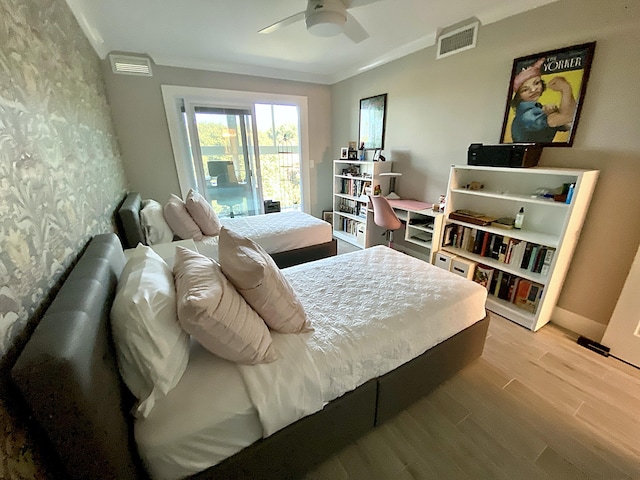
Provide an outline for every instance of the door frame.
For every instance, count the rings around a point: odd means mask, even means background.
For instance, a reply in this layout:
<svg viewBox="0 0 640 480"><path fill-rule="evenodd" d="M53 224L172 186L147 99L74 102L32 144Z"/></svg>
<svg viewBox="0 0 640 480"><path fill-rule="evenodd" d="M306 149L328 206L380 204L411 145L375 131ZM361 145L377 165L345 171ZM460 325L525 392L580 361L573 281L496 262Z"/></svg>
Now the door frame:
<svg viewBox="0 0 640 480"><path fill-rule="evenodd" d="M189 145L185 145L184 137L185 133L180 120L182 102L191 104L200 102L204 104L247 109L251 110L255 114L255 103L290 105L298 106L299 112L299 128L301 183L301 210L306 213L311 213L309 146L308 105L307 97L302 96L244 91L170 85L161 85L162 94L176 169L183 199L190 189L197 185L194 173L189 167L191 163Z"/></svg>
<svg viewBox="0 0 640 480"><path fill-rule="evenodd" d="M638 296L638 288L640 284L640 246L639 246L624 285L602 339L602 344L610 348L611 355L635 366L640 369L640 335L637 334L640 322L640 296Z"/></svg>

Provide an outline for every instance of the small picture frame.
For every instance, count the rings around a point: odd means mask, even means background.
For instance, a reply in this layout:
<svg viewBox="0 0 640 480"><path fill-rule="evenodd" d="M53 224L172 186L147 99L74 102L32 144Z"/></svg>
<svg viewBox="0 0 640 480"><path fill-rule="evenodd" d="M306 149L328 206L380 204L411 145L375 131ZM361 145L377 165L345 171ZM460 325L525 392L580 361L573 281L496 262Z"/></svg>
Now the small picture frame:
<svg viewBox="0 0 640 480"><path fill-rule="evenodd" d="M340 151L340 159L348 159L348 151L349 151L348 147L342 147Z"/></svg>
<svg viewBox="0 0 640 480"><path fill-rule="evenodd" d="M374 150L373 161L378 161L380 160L381 150L382 149L376 149Z"/></svg>
<svg viewBox="0 0 640 480"><path fill-rule="evenodd" d="M333 226L333 212L331 211L323 211L322 214L323 220L327 222Z"/></svg>

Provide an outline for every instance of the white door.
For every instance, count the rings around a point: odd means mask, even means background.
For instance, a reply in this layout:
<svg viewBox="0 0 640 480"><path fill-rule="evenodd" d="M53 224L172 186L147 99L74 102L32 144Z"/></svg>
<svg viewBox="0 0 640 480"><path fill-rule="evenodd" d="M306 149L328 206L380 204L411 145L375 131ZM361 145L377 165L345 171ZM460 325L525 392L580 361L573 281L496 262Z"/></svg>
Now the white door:
<svg viewBox="0 0 640 480"><path fill-rule="evenodd" d="M602 340L602 344L610 348L610 354L640 368L640 252L639 248L624 286Z"/></svg>

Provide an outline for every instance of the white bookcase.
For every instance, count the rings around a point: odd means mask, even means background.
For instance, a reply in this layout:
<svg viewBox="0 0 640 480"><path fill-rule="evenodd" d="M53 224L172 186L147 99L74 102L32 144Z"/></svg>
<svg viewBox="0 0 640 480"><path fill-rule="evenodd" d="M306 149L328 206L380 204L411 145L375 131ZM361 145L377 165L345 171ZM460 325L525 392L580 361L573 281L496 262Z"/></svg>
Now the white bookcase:
<svg viewBox="0 0 640 480"><path fill-rule="evenodd" d="M405 230L404 241L411 245L409 253L430 263L434 263L433 258L439 247L439 240L441 239L444 214L439 212L435 212L430 209L421 210L409 209L394 209L397 215L405 224ZM416 249L411 246L416 246L421 248Z"/></svg>
<svg viewBox="0 0 640 480"><path fill-rule="evenodd" d="M598 171L555 168L508 168L455 165L451 167L445 210L445 220L441 238L441 252L475 262L482 267L475 272L488 272L492 275L487 303L488 309L534 331L549 322L572 258L599 173ZM467 210L496 218L513 217L524 206L525 218L521 229L507 229L450 219L450 213L460 210ZM574 184L570 203L542 197L542 192L551 192L565 184ZM484 238L488 242L483 249ZM525 255L528 247L531 254Z"/></svg>
<svg viewBox="0 0 640 480"><path fill-rule="evenodd" d="M392 161L381 162L349 160L334 160L333 179L333 233L335 237L356 246L366 248L381 243L375 234L381 230L374 225L372 213L368 207L368 193L373 194L378 187L382 195L387 195L389 191L389 177L380 177L380 173L390 172L392 167Z"/></svg>

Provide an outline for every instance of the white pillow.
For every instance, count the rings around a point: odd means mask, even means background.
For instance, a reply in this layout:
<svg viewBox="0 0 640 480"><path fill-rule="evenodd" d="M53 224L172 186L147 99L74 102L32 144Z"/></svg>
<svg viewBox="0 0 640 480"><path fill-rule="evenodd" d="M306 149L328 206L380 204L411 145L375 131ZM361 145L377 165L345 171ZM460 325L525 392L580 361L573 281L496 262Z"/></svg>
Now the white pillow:
<svg viewBox="0 0 640 480"><path fill-rule="evenodd" d="M142 208L140 212L140 220L147 244L152 245L171 242L173 239L173 233L170 227L164 218L163 207L159 202L151 199L147 199L142 202Z"/></svg>
<svg viewBox="0 0 640 480"><path fill-rule="evenodd" d="M215 261L196 252L177 246L174 269L177 296L178 318L183 328L204 347L218 356L234 362L245 364L267 363L273 361L277 358L271 345L272 339L269 331L262 319L251 308L224 275Z"/></svg>
<svg viewBox="0 0 640 480"><path fill-rule="evenodd" d="M218 236L221 226L219 218L209 202L199 193L191 189L188 194L185 201L186 208L188 212L199 227L203 234L209 236Z"/></svg>
<svg viewBox="0 0 640 480"><path fill-rule="evenodd" d="M184 201L178 196L171 194L163 209L165 219L171 228L174 234L183 239L192 239L196 241L202 240L203 236L199 227L187 211Z"/></svg>
<svg viewBox="0 0 640 480"><path fill-rule="evenodd" d="M251 240L222 226L219 236L219 259L222 271L252 308L257 312L271 329L281 333L299 333L312 331L313 329L304 309L295 292L272 258L262 247Z"/></svg>
<svg viewBox="0 0 640 480"><path fill-rule="evenodd" d="M126 385L139 401L134 410L135 417L145 417L149 414L157 399L165 395L178 383L186 368L188 361L190 340L188 334L181 328L177 318L175 287L172 273L165 262L149 247L139 244L131 254L121 274L111 312L111 324L120 373Z"/></svg>

